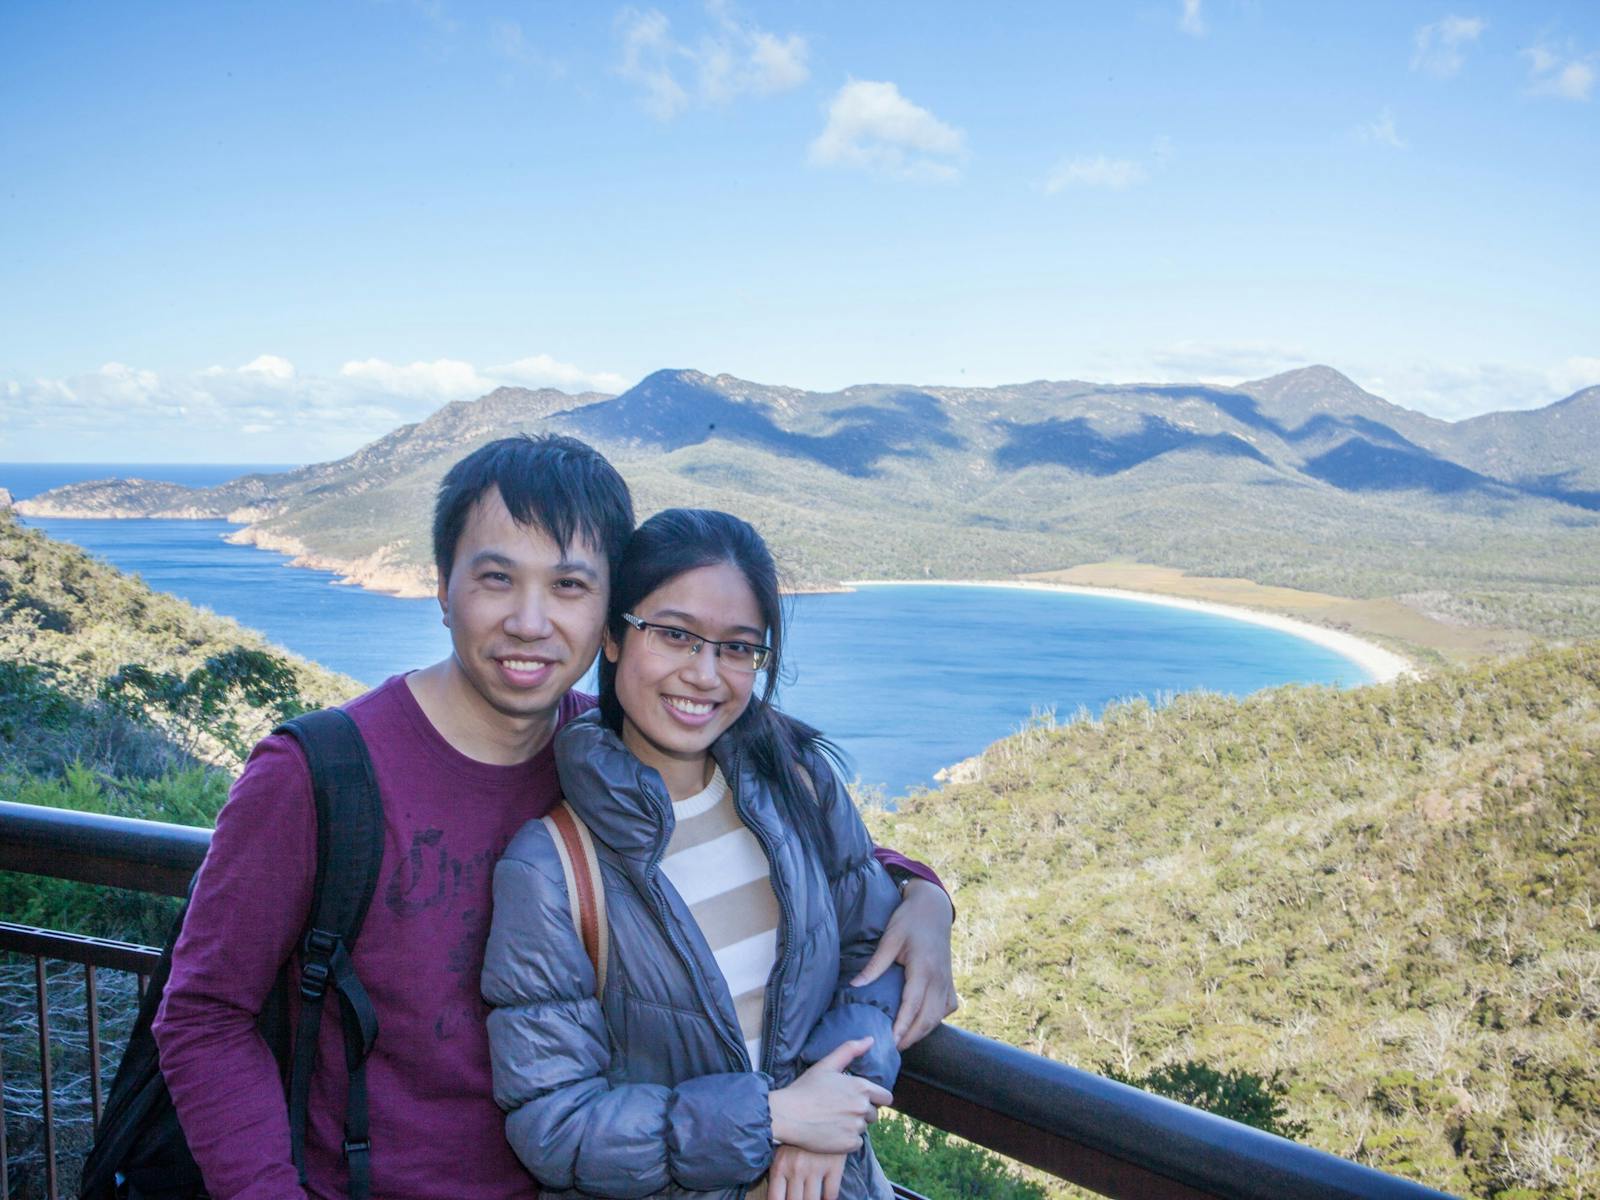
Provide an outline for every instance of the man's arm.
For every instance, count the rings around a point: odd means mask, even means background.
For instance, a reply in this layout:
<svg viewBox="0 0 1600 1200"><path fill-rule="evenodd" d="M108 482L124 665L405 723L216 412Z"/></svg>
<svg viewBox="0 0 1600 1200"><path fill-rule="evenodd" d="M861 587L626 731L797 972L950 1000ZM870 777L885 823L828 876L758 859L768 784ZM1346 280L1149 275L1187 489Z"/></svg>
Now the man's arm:
<svg viewBox="0 0 1600 1200"><path fill-rule="evenodd" d="M851 984L860 986L874 980L893 963L899 962L905 970L905 982L893 1032L901 1050L921 1039L960 1005L954 986L951 956L951 930L954 916L953 903L935 871L888 848L877 847L874 854L892 874L903 881L901 903L892 916L873 956Z"/></svg>
<svg viewBox="0 0 1600 1200"><path fill-rule="evenodd" d="M890 848L875 845L873 853L878 860L898 882L905 882L912 878L925 880L941 890L945 890L941 880L931 867L909 858Z"/></svg>
<svg viewBox="0 0 1600 1200"><path fill-rule="evenodd" d="M276 1061L256 1028L257 1017L283 963L291 956L308 915L315 869L316 819L306 762L292 739L279 736L258 744L220 816L174 952L172 971L154 1027L163 1072L187 1140L211 1195L220 1200L281 1200L304 1197L291 1161L286 1103Z"/></svg>

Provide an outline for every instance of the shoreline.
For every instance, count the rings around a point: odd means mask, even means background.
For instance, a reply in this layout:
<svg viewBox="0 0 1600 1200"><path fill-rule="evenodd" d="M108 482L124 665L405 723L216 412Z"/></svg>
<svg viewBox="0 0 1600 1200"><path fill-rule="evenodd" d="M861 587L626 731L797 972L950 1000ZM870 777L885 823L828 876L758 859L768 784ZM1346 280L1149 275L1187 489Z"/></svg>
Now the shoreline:
<svg viewBox="0 0 1600 1200"><path fill-rule="evenodd" d="M845 588L896 586L961 586L1053 592L1132 601L1192 611L1253 624L1295 636L1334 651L1368 674L1370 683L1387 683L1405 675L1415 676L1420 673L1415 661L1356 635L1290 617L1249 608L1146 591L1018 579L1006 580L949 579L933 580L842 580Z"/></svg>
<svg viewBox="0 0 1600 1200"><path fill-rule="evenodd" d="M812 585L785 589L786 594L836 594L873 586L960 586L1042 591L1119 599L1183 609L1270 628L1322 646L1347 659L1370 677L1369 682L1388 682L1405 675L1417 676L1421 670L1414 660L1361 636L1295 617L1234 604L1138 589L1017 578L1001 579L844 580L835 585ZM435 594L410 570L394 562L394 546L381 547L361 560L342 560L314 553L296 538L268 532L256 524L247 523L223 536L228 542L292 556L283 566L319 570L336 575L335 586L349 586L406 599L423 599Z"/></svg>

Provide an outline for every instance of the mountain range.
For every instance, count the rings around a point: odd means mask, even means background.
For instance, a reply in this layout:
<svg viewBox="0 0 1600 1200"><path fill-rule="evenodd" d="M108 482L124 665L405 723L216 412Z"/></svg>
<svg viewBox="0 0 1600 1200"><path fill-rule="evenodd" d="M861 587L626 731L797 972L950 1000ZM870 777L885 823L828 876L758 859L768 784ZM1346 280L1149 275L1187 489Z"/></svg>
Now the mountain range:
<svg viewBox="0 0 1600 1200"><path fill-rule="evenodd" d="M641 516L672 503L722 507L752 519L769 535L799 586L822 586L842 579L1004 576L1108 560L1130 560L1352 596L1396 596L1450 619L1562 634L1600 631L1600 389L1590 387L1547 407L1447 422L1389 403L1327 366L1314 366L1229 388L1202 384L1110 385L1079 381L1042 381L988 388L863 385L823 394L686 370L659 370L619 396L501 388L477 400L453 403L338 460L199 490L142 481L99 481L57 489L16 505L27 516L224 517L247 526L238 536L377 587L419 595L433 588L426 533L432 493L445 467L478 444L517 431L571 433L601 448L629 478Z"/></svg>

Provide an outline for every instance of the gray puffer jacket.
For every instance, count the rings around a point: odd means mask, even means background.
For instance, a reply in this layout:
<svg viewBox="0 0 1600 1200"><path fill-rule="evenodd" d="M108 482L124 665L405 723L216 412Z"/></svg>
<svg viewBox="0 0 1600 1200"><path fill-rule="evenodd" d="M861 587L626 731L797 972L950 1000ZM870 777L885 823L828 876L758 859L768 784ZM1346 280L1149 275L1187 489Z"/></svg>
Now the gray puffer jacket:
<svg viewBox="0 0 1600 1200"><path fill-rule="evenodd" d="M871 1035L875 1045L851 1070L891 1089L900 1065L891 1030L902 983L898 966L864 989L844 985L868 959L899 899L847 794L821 755L806 755L827 837L820 856L781 819L772 791L725 736L712 748L742 819L766 851L782 916L777 961L768 985L762 1064L749 1063L729 989L691 913L658 866L674 827L671 801L658 772L639 762L592 714L569 723L557 737L556 752L565 797L593 832L607 901L610 944L605 994L597 1000L595 974L573 926L562 865L545 826L533 820L518 833L495 869L493 922L483 972L496 1101L507 1113L507 1135L515 1151L546 1191L623 1198L701 1193L735 1198L766 1173L773 1153L768 1095L847 1039ZM865 1139L846 1164L841 1197L887 1199L890 1191Z"/></svg>

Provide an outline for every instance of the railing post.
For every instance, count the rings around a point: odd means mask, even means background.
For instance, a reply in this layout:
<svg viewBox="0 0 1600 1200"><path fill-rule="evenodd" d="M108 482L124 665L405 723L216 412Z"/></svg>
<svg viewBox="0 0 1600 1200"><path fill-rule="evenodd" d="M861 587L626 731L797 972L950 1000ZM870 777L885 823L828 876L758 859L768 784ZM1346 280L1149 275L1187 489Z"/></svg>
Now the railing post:
<svg viewBox="0 0 1600 1200"><path fill-rule="evenodd" d="M100 1027L96 967L91 963L85 963L85 1000L91 1091L91 1109L93 1124L97 1129L102 1113L102 1089L99 1032Z"/></svg>
<svg viewBox="0 0 1600 1200"><path fill-rule="evenodd" d="M46 1200L57 1200L57 1184L54 1125L52 1099L52 1070L49 1035L49 1008L45 962L42 956L34 956L37 1006L41 1088L41 1106L43 1118Z"/></svg>
<svg viewBox="0 0 1600 1200"><path fill-rule="evenodd" d="M9 1182L9 1160L4 1115L4 1096L5 1088L4 1055L0 1050L0 1200L9 1200L10 1195Z"/></svg>

